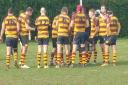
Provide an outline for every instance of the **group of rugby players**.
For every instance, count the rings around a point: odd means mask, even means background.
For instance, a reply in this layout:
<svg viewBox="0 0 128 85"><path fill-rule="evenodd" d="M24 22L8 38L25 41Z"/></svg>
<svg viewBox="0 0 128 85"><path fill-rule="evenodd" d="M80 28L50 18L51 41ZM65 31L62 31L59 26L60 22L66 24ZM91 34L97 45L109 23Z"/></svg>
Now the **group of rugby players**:
<svg viewBox="0 0 128 85"><path fill-rule="evenodd" d="M21 13L17 19L13 14L13 12L12 8L8 8L8 14L4 19L2 25L2 27L0 37L1 42L4 34L5 32L6 38L6 47L7 45L6 52L6 64L7 68L10 68L10 57L13 56L14 60L14 64L18 69L20 64L20 68L31 68L25 64L25 60L28 46L28 40L29 32L32 30L36 30L37 34L36 38L38 43L37 58L37 68L41 68L41 60L43 60L43 67L48 69L49 65L48 60L50 57L50 65L54 65L57 69L63 66L72 67L74 67L77 51L79 52L79 65L83 67L87 65L89 62L92 55L93 55L94 62L96 65L97 54L96 45L98 41L99 41L102 52L103 60L103 64L100 66L107 66L110 64L109 59L109 48L111 45L112 49L112 62L113 66L116 66L116 60L117 56L116 51L116 43L117 37L119 34L121 26L117 18L117 17L114 16L112 11L108 11L104 5L102 5L100 10L96 11L95 9L90 9L87 15L86 11L85 11L84 7L77 5L76 10L77 11L73 12L71 17L68 16L68 8L64 6L61 10L60 14L56 16L51 24L49 19L46 14L46 10L43 6L40 11L40 16L36 18L35 23L35 29L30 26L30 17L33 13L33 9L30 7L27 8L25 12ZM50 56L48 55L49 37L49 31L48 29L50 25L52 29L52 41L53 47ZM21 53L20 62L18 65L18 51L17 53L18 38L20 39L21 45Z"/></svg>

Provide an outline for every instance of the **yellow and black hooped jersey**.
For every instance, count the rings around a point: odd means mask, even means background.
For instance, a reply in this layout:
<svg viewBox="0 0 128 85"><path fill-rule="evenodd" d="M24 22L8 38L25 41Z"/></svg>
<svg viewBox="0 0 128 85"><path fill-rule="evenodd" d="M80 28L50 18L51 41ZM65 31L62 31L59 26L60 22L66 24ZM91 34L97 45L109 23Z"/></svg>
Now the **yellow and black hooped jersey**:
<svg viewBox="0 0 128 85"><path fill-rule="evenodd" d="M69 27L70 21L70 17L66 15L59 15L58 18L57 22L58 32L58 36L69 36Z"/></svg>
<svg viewBox="0 0 128 85"><path fill-rule="evenodd" d="M28 19L29 20L26 15L25 13L21 13L19 16L19 20L20 28L20 35L23 36L30 34L29 33L29 32L26 28L26 24L25 23L29 24L27 23L29 23Z"/></svg>
<svg viewBox="0 0 128 85"><path fill-rule="evenodd" d="M40 16L36 19L35 24L37 28L37 29L38 34L37 32L37 38L48 38L49 36L48 28L50 23L49 20L49 18L48 17L44 15L45 16Z"/></svg>
<svg viewBox="0 0 128 85"><path fill-rule="evenodd" d="M52 26L52 38L57 38L57 35L58 29L56 25L58 24L56 24L58 19L58 16L56 16L53 21Z"/></svg>
<svg viewBox="0 0 128 85"><path fill-rule="evenodd" d="M86 17L84 13L76 13L74 19L74 27L73 25L74 29L74 34L76 34L78 32L85 32L86 28Z"/></svg>
<svg viewBox="0 0 128 85"><path fill-rule="evenodd" d="M110 18L110 28L109 32L110 30L110 35L118 35L118 31L119 27L118 26L119 22L117 17L113 16L111 17Z"/></svg>
<svg viewBox="0 0 128 85"><path fill-rule="evenodd" d="M2 24L5 26L5 33L6 37L17 38L18 37L17 28L18 20L15 16L11 15L10 15L6 17L5 17Z"/></svg>
<svg viewBox="0 0 128 85"><path fill-rule="evenodd" d="M107 26L109 23L109 16L107 15L102 15L104 16L99 16L99 36L106 36L107 34L107 28L108 30Z"/></svg>
<svg viewBox="0 0 128 85"><path fill-rule="evenodd" d="M98 28L95 28L99 26L99 22L98 18L94 17L95 18L91 18L90 21L91 28L90 35L91 36L98 36L96 35L95 35L96 29Z"/></svg>

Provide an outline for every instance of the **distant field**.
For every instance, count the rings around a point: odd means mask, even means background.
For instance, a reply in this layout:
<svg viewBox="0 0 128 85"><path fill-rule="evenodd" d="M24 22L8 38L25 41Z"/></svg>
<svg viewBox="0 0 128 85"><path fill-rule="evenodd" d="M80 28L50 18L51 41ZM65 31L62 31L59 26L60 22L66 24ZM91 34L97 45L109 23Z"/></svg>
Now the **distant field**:
<svg viewBox="0 0 128 85"><path fill-rule="evenodd" d="M53 67L46 69L40 68L42 69L37 69L36 64L36 56L37 44L34 42L30 42L28 52L26 61L27 63L31 68L29 69L16 69L13 65L12 63L11 68L10 70L6 70L5 65L5 52L6 54L5 48L5 44L0 44L0 85L128 85L128 39L120 39L118 42L117 48L118 50L118 62L116 67L114 67L111 65L107 67L101 67L102 58L100 54L100 50L99 49L98 59L98 63L95 65L91 64L92 62L86 67L84 68L77 67L73 68L66 68L56 69ZM51 47L49 47L49 52L51 51Z"/></svg>

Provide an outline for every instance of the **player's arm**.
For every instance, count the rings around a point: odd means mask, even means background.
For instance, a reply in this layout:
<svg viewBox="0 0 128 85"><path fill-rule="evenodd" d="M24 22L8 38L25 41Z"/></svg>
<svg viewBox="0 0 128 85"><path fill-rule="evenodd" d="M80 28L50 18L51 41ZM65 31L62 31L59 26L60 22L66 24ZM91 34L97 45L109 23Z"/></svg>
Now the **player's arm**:
<svg viewBox="0 0 128 85"><path fill-rule="evenodd" d="M29 25L29 20L28 18L25 22L26 29L30 31L32 30L36 30Z"/></svg>
<svg viewBox="0 0 128 85"><path fill-rule="evenodd" d="M107 36L111 35L110 34L110 17L107 17L106 21L107 25L106 27L107 29Z"/></svg>
<svg viewBox="0 0 128 85"><path fill-rule="evenodd" d="M86 24L85 22L87 29L89 26L89 19L86 19Z"/></svg>
<svg viewBox="0 0 128 85"><path fill-rule="evenodd" d="M119 21L118 22L118 36L119 34L121 29L121 25Z"/></svg>
<svg viewBox="0 0 128 85"><path fill-rule="evenodd" d="M17 19L17 31L19 34L20 30L20 25Z"/></svg>
<svg viewBox="0 0 128 85"><path fill-rule="evenodd" d="M2 27L0 35L0 40L1 42L5 31L5 25L3 20Z"/></svg>
<svg viewBox="0 0 128 85"><path fill-rule="evenodd" d="M95 26L96 30L93 37L97 35L99 31L99 21L97 17L95 20Z"/></svg>
<svg viewBox="0 0 128 85"><path fill-rule="evenodd" d="M37 30L38 32L37 28L38 22L38 18L36 18L35 23L35 34L36 32L35 38L37 38Z"/></svg>
<svg viewBox="0 0 128 85"><path fill-rule="evenodd" d="M74 24L74 20L73 18L70 22L69 29L70 32L74 31L73 30Z"/></svg>

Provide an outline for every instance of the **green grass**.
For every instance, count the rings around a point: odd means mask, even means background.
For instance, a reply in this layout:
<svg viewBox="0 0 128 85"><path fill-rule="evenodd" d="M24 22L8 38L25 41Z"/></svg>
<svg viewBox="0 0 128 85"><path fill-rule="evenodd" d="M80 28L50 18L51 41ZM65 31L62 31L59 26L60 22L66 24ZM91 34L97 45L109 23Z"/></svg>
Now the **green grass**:
<svg viewBox="0 0 128 85"><path fill-rule="evenodd" d="M127 48L128 50L128 44L127 46L128 40L126 39L120 39L118 42L117 49L118 47L118 62L116 67L114 67L111 65L107 67L101 67L100 65L102 61L102 59L101 55L98 55L98 64L96 65L91 64L88 66L84 68L77 67L75 68L66 68L56 69L52 67L53 68L46 69L40 68L42 69L37 69L36 66L36 60L35 56L36 56L37 45L35 42L31 42L29 46L28 53L26 61L27 63L31 68L29 69L16 69L13 65L12 63L11 68L12 69L6 70L5 65L5 44L0 44L0 85L128 85L128 53ZM49 53L50 51L52 49L49 49Z"/></svg>

